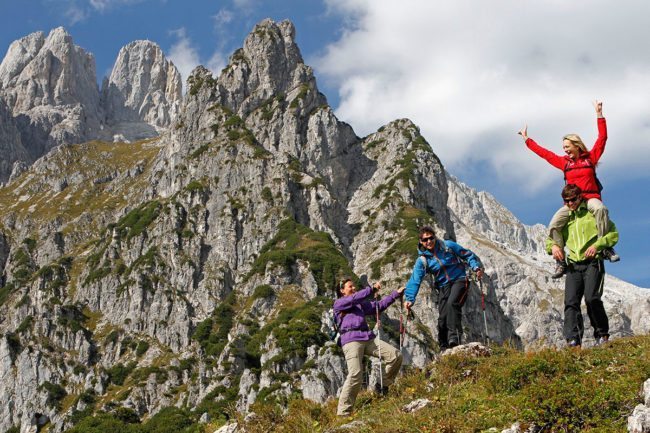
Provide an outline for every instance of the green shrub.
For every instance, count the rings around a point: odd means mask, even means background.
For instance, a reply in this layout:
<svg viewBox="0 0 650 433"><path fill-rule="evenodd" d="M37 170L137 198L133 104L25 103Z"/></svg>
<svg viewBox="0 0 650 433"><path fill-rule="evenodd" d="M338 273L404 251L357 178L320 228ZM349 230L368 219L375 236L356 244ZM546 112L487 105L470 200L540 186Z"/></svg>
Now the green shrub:
<svg viewBox="0 0 650 433"><path fill-rule="evenodd" d="M200 193L204 192L207 188L203 183L197 180L192 180L185 188L185 190L191 193L196 192Z"/></svg>
<svg viewBox="0 0 650 433"><path fill-rule="evenodd" d="M60 311L61 313L56 323L61 326L70 329L74 333L75 333L81 330L86 334L90 333L84 326L87 319L79 305L67 304L69 305L62 305Z"/></svg>
<svg viewBox="0 0 650 433"><path fill-rule="evenodd" d="M261 198L270 203L274 202L273 201L273 195L271 189L268 187L264 187L261 193Z"/></svg>
<svg viewBox="0 0 650 433"><path fill-rule="evenodd" d="M321 332L321 314L331 304L331 300L322 297L318 297L298 307L281 310L277 317L251 336L246 344L245 349L249 357L260 360L261 354L261 348L270 333L274 335L278 346L282 349L282 353L268 362L280 362L293 357L306 358L307 348L313 345L323 345L329 338Z"/></svg>
<svg viewBox="0 0 650 433"><path fill-rule="evenodd" d="M109 383L112 383L119 386L123 385L127 377L132 373L136 366L136 362L129 362L126 366L121 363L116 364L106 371L108 378Z"/></svg>
<svg viewBox="0 0 650 433"><path fill-rule="evenodd" d="M174 407L167 407L162 409L148 420L142 427L142 433L189 433L200 432L199 427L193 419L191 415L187 410Z"/></svg>
<svg viewBox="0 0 650 433"><path fill-rule="evenodd" d="M136 356L140 357L145 354L148 350L150 346L148 342L144 340L142 340L138 342L136 350Z"/></svg>
<svg viewBox="0 0 650 433"><path fill-rule="evenodd" d="M224 301L217 306L211 316L198 324L192 335L192 339L196 340L200 345L206 356L214 358L218 357L228 341L227 337L233 325L235 296L232 292Z"/></svg>
<svg viewBox="0 0 650 433"><path fill-rule="evenodd" d="M60 408L60 402L67 394L66 390L60 385L46 381L41 385L39 386L39 390L45 390L48 394L46 402L47 405L58 409Z"/></svg>
<svg viewBox="0 0 650 433"><path fill-rule="evenodd" d="M312 273L318 285L319 293L324 293L334 287L336 279L343 275L354 275L347 260L337 248L329 235L323 232L316 232L303 225L299 224L292 219L286 219L280 223L277 234L260 250L260 254L253 263L251 270L246 278L250 278L254 274L262 274L269 263L285 267L288 271L299 260L308 262Z"/></svg>
<svg viewBox="0 0 650 433"><path fill-rule="evenodd" d="M116 227L119 231L122 237L128 240L139 235L157 218L160 213L162 206L160 202L156 200L154 200L135 208L117 222Z"/></svg>
<svg viewBox="0 0 650 433"><path fill-rule="evenodd" d="M16 330L16 334L21 334L26 331L31 329L33 326L33 317L32 315L28 315L21 323Z"/></svg>
<svg viewBox="0 0 650 433"><path fill-rule="evenodd" d="M14 283L10 282L8 282L5 286L0 288L0 305L3 305L9 297L13 291L14 291L15 287Z"/></svg>
<svg viewBox="0 0 650 433"><path fill-rule="evenodd" d="M191 153L190 156L191 159L195 159L198 158L198 157L209 149L209 143L208 145L207 143L202 145Z"/></svg>
<svg viewBox="0 0 650 433"><path fill-rule="evenodd" d="M273 289L270 285L264 284L266 285L261 285L256 287L252 296L252 299L262 299L269 298L274 295L274 293Z"/></svg>

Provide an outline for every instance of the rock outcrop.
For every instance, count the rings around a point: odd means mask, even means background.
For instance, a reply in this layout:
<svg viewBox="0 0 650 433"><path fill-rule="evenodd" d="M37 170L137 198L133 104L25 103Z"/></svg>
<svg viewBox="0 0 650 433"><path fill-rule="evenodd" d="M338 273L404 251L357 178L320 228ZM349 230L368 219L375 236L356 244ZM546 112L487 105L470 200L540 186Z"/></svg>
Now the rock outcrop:
<svg viewBox="0 0 650 433"><path fill-rule="evenodd" d="M20 133L11 114L11 112L2 99L0 99L0 155L4 155L0 161L0 183L7 179L11 173L15 164L31 162L32 158L22 143Z"/></svg>
<svg viewBox="0 0 650 433"><path fill-rule="evenodd" d="M120 133L116 128L120 125L144 124L159 129L168 127L176 116L178 112L182 97L182 85L180 73L172 63L166 59L160 47L153 42L140 40L130 43L121 49L109 78L104 82L102 90L102 106L107 123L115 132Z"/></svg>

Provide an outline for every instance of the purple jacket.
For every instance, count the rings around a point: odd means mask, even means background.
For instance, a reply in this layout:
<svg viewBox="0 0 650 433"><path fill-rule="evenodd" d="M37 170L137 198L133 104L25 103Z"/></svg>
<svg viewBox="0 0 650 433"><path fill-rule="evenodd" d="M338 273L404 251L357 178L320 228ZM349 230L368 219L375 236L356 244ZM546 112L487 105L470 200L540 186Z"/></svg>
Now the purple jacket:
<svg viewBox="0 0 650 433"><path fill-rule="evenodd" d="M367 341L375 338L375 334L370 330L364 316L376 314L376 304L378 302L380 311L384 311L400 296L396 290L379 301L365 299L372 295L372 288L368 287L349 296L345 296L337 299L333 305L336 320L339 325L341 336L341 346L353 341Z"/></svg>

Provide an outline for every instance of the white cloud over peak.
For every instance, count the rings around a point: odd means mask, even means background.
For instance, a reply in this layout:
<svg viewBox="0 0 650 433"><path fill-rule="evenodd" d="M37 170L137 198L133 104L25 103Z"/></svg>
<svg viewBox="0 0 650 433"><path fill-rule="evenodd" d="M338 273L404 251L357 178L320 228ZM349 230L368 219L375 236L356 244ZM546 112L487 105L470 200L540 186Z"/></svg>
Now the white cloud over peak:
<svg viewBox="0 0 650 433"><path fill-rule="evenodd" d="M184 85L187 78L193 69L200 64L199 56L197 48L193 45L191 40L187 35L186 28L179 28L170 32L177 38L177 40L168 51L167 57L172 61L179 71L181 75Z"/></svg>
<svg viewBox="0 0 650 433"><path fill-rule="evenodd" d="M217 77L226 65L226 59L220 50L215 50L211 56L207 61L202 61L197 47L189 37L185 28L180 28L170 32L178 39L176 41L168 51L167 57L172 61L179 71L185 87L185 82L195 67L202 64L211 71Z"/></svg>
<svg viewBox="0 0 650 433"><path fill-rule="evenodd" d="M421 129L422 133L452 172L486 162L502 180L521 183L527 191L535 191L557 178L558 173L526 148L516 132L527 122L530 136L557 153L561 153L561 137L568 132L578 132L586 143L592 143L597 133L591 99L602 99L609 128L608 148L603 156L601 169L610 171L610 178L625 175L631 170L644 170L650 163L650 121L650 106L647 95L650 90L650 56L642 55L650 51L649 3L642 0L614 3L604 0L525 2L518 0L496 0L488 2L457 0L453 2L402 0L399 4L389 0L326 0L329 11L343 15L347 24L339 40L330 46L316 64L319 73L339 87L340 104L336 113L360 134L367 134L395 118L410 117Z"/></svg>

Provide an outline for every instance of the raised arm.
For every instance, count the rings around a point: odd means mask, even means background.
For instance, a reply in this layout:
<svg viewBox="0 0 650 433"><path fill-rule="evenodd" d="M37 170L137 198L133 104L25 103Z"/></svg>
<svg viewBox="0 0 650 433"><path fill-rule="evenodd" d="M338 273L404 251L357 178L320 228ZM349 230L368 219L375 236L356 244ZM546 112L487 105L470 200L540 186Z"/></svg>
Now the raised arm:
<svg viewBox="0 0 650 433"><path fill-rule="evenodd" d="M552 152L540 146L532 139L527 135L527 125L525 125L518 133L524 140L527 147L539 156L546 160L552 165L557 168L563 170L566 163L563 157Z"/></svg>
<svg viewBox="0 0 650 433"><path fill-rule="evenodd" d="M349 296L344 296L335 300L333 307L335 312L341 312L347 310L353 306L361 303L372 294L373 289L371 287L367 287Z"/></svg>
<svg viewBox="0 0 650 433"><path fill-rule="evenodd" d="M590 159L594 165L597 164L600 158L604 152L607 139L607 128L606 121L603 115L602 109L603 101L594 100L593 105L595 109L597 117L598 137L590 153Z"/></svg>

